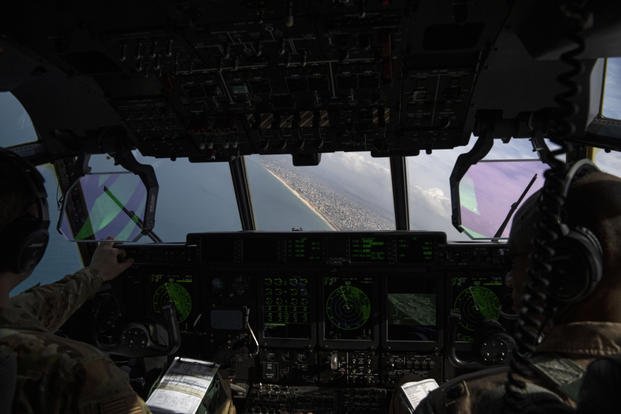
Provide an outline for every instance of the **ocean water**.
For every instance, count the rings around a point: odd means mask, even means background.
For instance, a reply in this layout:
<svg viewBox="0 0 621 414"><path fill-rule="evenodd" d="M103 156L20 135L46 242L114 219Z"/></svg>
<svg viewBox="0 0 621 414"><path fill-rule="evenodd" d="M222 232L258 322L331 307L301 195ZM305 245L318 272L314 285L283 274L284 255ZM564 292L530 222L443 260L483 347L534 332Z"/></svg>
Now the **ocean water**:
<svg viewBox="0 0 621 414"><path fill-rule="evenodd" d="M183 242L188 232L231 231L240 231L241 227L228 164L193 164L181 159L174 162L167 160L155 160L154 164L157 172L160 188L157 208L155 232L166 242ZM330 230L329 224L314 212L284 185L255 160L247 160L247 171L255 215L257 229L267 231L289 231L294 227L310 231ZM39 168L46 180L46 186L50 208L50 242L44 257L31 276L13 290L12 296L39 283L44 284L50 283L78 270L83 266L75 243L68 241L56 231L56 223L58 219L58 209L55 201L57 197L57 182L51 166L44 166ZM144 238L140 242L149 243L150 239Z"/></svg>
<svg viewBox="0 0 621 414"><path fill-rule="evenodd" d="M306 231L326 231L331 230L330 225L301 201L297 196L286 187L255 160L247 158L246 166L254 211L257 230L270 231L290 231L294 228L300 228Z"/></svg>

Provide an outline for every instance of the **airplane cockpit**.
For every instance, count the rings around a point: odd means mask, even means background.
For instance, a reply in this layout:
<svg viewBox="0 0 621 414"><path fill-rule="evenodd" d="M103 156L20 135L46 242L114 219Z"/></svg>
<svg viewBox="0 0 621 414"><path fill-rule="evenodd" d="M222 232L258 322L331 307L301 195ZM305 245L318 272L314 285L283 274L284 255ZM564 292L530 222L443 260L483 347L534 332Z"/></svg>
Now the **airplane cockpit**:
<svg viewBox="0 0 621 414"><path fill-rule="evenodd" d="M176 356L214 362L231 388L234 405L242 413L384 413L401 383L433 378L439 385L461 374L507 363L517 343L511 336L517 319L506 279L512 260L507 240L513 215L523 201L544 185L545 171L560 162L589 158L616 175L621 145L621 96L616 89L621 71L620 5L602 1L570 2L443 0L264 0L39 2L24 0L7 8L0 19L0 144L43 170L53 213L49 260L40 265L31 284L69 273L88 263L97 243L112 237L135 264L104 288L63 326L61 334L94 345L127 370L133 388L145 399L162 370L161 364ZM33 139L16 139L24 119L9 119L18 110L32 123ZM78 267L66 268L70 256Z"/></svg>

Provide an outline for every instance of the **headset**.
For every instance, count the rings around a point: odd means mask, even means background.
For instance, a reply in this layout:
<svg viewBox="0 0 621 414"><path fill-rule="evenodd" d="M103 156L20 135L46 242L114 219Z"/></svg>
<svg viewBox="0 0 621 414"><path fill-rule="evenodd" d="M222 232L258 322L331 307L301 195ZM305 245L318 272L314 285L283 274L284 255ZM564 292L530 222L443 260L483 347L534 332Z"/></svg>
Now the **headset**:
<svg viewBox="0 0 621 414"><path fill-rule="evenodd" d="M27 200L37 206L38 218L25 211L17 218L0 229L0 270L18 273L30 273L41 260L45 252L49 239L49 214L47 200L47 193L44 186L44 179L35 167L14 153L0 148L0 163L11 167L22 177L31 200Z"/></svg>
<svg viewBox="0 0 621 414"><path fill-rule="evenodd" d="M578 179L599 170L589 159L582 159L569 166L562 183L562 189L559 200L561 204L561 209L550 209L554 212L552 217L560 230L559 238L550 246L554 251L549 263L552 267L550 292L551 298L561 304L572 304L580 302L589 296L601 280L603 271L603 252L601 244L595 234L590 230L584 227L567 225L563 216L567 216L565 203L573 182Z"/></svg>

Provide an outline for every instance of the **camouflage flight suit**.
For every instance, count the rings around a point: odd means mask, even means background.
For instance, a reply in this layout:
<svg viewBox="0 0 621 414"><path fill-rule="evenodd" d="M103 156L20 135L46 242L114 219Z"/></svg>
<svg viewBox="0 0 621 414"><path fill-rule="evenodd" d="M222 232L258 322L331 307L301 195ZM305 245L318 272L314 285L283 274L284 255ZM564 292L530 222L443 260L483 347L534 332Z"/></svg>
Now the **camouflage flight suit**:
<svg viewBox="0 0 621 414"><path fill-rule="evenodd" d="M507 373L507 367L501 367L481 371L459 377L449 381L430 393L417 407L415 414L447 413L454 414L489 413L502 412L502 400ZM567 359L579 367L585 368L596 358L609 357L621 354L621 323L605 322L575 322L554 327L537 350L536 358L549 355L559 360ZM551 391L543 378L537 378L529 382L528 389L530 400L542 407L555 401L561 401L569 407L575 407L577 402ZM389 412L394 414L406 412L394 397Z"/></svg>
<svg viewBox="0 0 621 414"><path fill-rule="evenodd" d="M76 412L85 414L94 413L151 413L143 401L130 387L127 374L115 365L103 352L88 344L57 336L53 334L81 305L98 291L103 281L99 275L88 269L84 269L53 284L33 288L12 298L8 307L0 310L0 353L15 355L17 362L17 374L13 405L13 413L63 413Z"/></svg>

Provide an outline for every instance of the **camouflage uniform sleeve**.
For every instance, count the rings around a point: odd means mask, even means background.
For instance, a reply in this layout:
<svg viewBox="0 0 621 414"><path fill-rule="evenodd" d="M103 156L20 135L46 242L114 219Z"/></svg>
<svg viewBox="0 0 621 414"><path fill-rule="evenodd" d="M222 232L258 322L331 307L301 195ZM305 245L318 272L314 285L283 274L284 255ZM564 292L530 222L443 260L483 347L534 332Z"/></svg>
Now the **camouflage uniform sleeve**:
<svg viewBox="0 0 621 414"><path fill-rule="evenodd" d="M50 332L54 332L60 328L73 313L98 291L104 281L98 273L88 268L84 268L76 273L66 277L52 284L34 287L18 295L11 299L11 308L27 313L39 322L43 328Z"/></svg>

